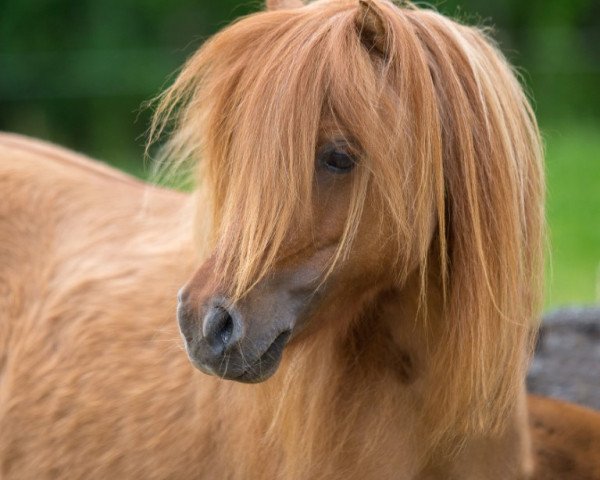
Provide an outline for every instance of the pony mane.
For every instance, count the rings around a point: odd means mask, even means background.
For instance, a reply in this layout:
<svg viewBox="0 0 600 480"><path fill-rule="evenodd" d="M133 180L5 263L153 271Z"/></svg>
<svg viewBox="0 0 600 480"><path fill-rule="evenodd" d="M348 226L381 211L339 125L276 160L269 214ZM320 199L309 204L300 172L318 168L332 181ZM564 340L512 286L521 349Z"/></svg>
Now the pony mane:
<svg viewBox="0 0 600 480"><path fill-rule="evenodd" d="M383 39L365 35L364 10L357 1L317 1L299 9L263 12L242 18L213 37L187 63L174 83L161 97L150 133L151 142L167 129L171 135L162 155L177 166L188 161L198 165L200 184L212 213L212 229L207 244L216 257L216 270L239 297L271 270L287 236L312 207L315 153L324 119L332 121L340 133L359 146L362 155L354 176L354 191L336 261L342 261L350 250L366 202L377 202L381 222L393 225L398 248L393 264L400 286L409 273L409 258L417 258L425 279L428 260L440 275L427 281L438 283L444 293L441 307L428 310L428 318L437 315L438 321L422 321L431 338L431 377L440 379L423 400L423 409L438 437L450 431L472 433L501 428L522 385L531 323L537 315L541 289L543 218L542 154L536 121L523 90L505 58L481 29L463 26L435 12L372 0L385 33ZM433 220L436 224L436 239L424 238ZM421 282L425 301L426 284Z"/></svg>

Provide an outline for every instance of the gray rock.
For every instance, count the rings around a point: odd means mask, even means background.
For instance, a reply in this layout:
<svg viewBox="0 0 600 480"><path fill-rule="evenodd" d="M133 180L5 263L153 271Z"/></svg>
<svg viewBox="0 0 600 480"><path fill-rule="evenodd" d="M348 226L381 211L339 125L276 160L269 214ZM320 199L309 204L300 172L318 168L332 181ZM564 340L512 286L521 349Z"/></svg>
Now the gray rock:
<svg viewBox="0 0 600 480"><path fill-rule="evenodd" d="M528 390L532 393L558 398L600 410L600 306L596 307L571 307L554 310L544 316L533 359L527 379Z"/></svg>

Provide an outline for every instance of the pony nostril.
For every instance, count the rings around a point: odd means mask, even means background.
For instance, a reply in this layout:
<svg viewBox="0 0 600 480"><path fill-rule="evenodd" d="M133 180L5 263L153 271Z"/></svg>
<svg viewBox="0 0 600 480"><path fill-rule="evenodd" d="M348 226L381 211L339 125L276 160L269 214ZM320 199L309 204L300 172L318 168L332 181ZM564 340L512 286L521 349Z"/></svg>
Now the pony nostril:
<svg viewBox="0 0 600 480"><path fill-rule="evenodd" d="M216 354L222 354L233 343L232 339L234 331L234 319L230 313L226 308L219 306L211 306L206 313L203 324L203 334L207 342Z"/></svg>
<svg viewBox="0 0 600 480"><path fill-rule="evenodd" d="M231 316L225 309L224 314L224 323L220 331L221 339L224 345L228 345L232 335L233 331L233 321Z"/></svg>

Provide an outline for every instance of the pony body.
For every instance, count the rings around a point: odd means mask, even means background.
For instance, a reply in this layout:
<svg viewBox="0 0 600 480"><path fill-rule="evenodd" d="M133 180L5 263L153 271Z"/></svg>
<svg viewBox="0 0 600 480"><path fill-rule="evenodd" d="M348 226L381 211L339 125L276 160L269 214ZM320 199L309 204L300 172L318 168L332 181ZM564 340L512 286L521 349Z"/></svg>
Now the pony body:
<svg viewBox="0 0 600 480"><path fill-rule="evenodd" d="M418 439L427 437L422 423L411 413L419 408L418 376L398 358L397 371L385 367L376 377L371 370L348 361L353 352L379 357L375 344L359 337L350 351L334 329L321 332L316 342L289 346L278 373L264 384L244 385L204 375L192 368L180 347L174 314L178 287L192 271L194 251L190 229L181 226L188 223L192 198L142 185L115 172L88 166L89 159L21 137L2 135L2 184L12 201L2 207L3 286L10 294L3 296L1 412L0 449L2 478L216 478L443 478L447 471L463 469L441 456L433 460ZM498 442L511 452L521 443L521 431L487 441L495 453Z"/></svg>
<svg viewBox="0 0 600 480"><path fill-rule="evenodd" d="M437 14L380 2L338 2L332 1L276 10L247 17L216 36L188 62L174 86L163 95L153 134L161 132L161 118L174 119L174 132L166 154L199 163L199 189L189 196L144 185L64 150L5 134L0 141L0 184L8 200L0 205L0 471L3 478L323 478L475 479L548 478L535 465L527 422L524 373L539 290L542 213L541 156L535 122L521 89L503 58L481 32L454 23ZM180 287L178 312L182 340L175 323L176 295ZM186 359L182 343L194 365L217 376L200 374ZM253 385L223 380L241 375Z"/></svg>
<svg viewBox="0 0 600 480"><path fill-rule="evenodd" d="M10 201L2 203L2 305L0 383L0 463L2 478L216 478L482 478L493 478L494 469L505 475L507 458L516 459L509 468L513 471L536 467L529 479L593 478L598 467L599 417L595 412L538 398L531 401L527 412L521 409L504 435L477 438L463 444L459 455L425 454L427 434L418 425L419 398L414 393L418 376L398 355L397 370L384 369L369 382L355 364L343 363L348 348L323 350L340 339L321 337L322 342L301 346L281 363L281 374L297 362L313 369L296 369L288 383L277 376L262 384L247 385L223 381L196 371L181 352L174 315L176 290L194 267L187 262L195 255L189 228L185 228L194 198L149 187L76 154L31 139L3 134L0 140L0 182ZM313 453L311 461L297 455L301 448L293 443L300 438ZM379 357L375 342L364 341L363 353ZM528 441L527 415L533 416L533 453ZM284 387L289 408L277 402ZM324 368L332 361L342 362L344 369ZM412 324L403 335L412 339L415 330ZM292 458L286 471L285 454Z"/></svg>

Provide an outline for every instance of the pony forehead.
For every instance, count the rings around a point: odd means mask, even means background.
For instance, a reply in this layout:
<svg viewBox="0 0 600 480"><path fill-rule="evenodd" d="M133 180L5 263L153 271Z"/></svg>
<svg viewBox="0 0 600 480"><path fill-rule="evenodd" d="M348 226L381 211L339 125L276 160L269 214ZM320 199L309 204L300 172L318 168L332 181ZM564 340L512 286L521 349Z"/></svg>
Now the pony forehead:
<svg viewBox="0 0 600 480"><path fill-rule="evenodd" d="M343 3L335 3L312 8L278 12L263 12L245 18L216 35L200 52L200 75L196 76L198 96L198 107L206 111L204 134L210 135L207 141L225 143L220 155L230 157L234 161L242 161L250 148L255 156L275 157L264 149L277 149L283 158L294 149L297 163L299 152L309 153L325 128L339 133L352 127L352 121L343 113L350 105L370 108L366 103L372 103L374 68L366 51L361 47L353 19L356 10ZM348 132L353 137L357 132Z"/></svg>
<svg viewBox="0 0 600 480"><path fill-rule="evenodd" d="M418 10L411 6L400 8L387 1L376 2L385 30L385 53L369 44L363 36L366 26L364 9L358 2L334 1L318 1L297 9L254 13L239 20L212 37L187 63L176 81L162 97L155 119L152 135L155 139L170 120L175 122L172 136L164 156L197 159L225 153L236 139L254 137L258 144L263 143L262 134L283 136L288 144L298 127L303 133L294 141L315 137L318 127L316 118L328 115L357 140L369 142L374 136L382 140L390 136L398 141L398 135L415 138L413 117L436 114L423 109L423 101L437 102L440 111L453 99L432 89L432 78L439 69L461 69L469 75L470 49L481 42L475 29L464 27L432 11ZM210 152L206 152L206 143L222 143Z"/></svg>
<svg viewBox="0 0 600 480"><path fill-rule="evenodd" d="M357 75L351 67L361 53L366 58L366 53L361 51L354 18L356 13L355 5L344 2L331 2L322 4L318 2L299 9L257 13L240 20L218 34L204 48L208 71L218 76L230 71L238 74L238 87L245 89L246 97L250 96L249 87L262 88L261 93L279 94L294 93L290 87L318 83L324 75L329 78L337 74L351 82L351 75ZM323 85L326 89L331 85Z"/></svg>
<svg viewBox="0 0 600 480"><path fill-rule="evenodd" d="M193 79L188 75L186 87L200 91L198 107L218 111L220 118L208 116L209 121L220 124L229 121L237 123L235 135L241 124L250 123L256 130L264 119L271 129L276 122L284 130L314 126L314 121L307 121L308 115L327 116L357 139L374 132L351 131L360 127L386 124L387 131L397 129L402 122L405 134L410 134L410 120L405 113L412 109L415 116L421 114L419 97L433 93L431 68L435 69L441 57L442 62L460 63L470 54L462 52L472 48L472 41L465 33L472 30L431 11L397 7L390 2L375 2L381 7L378 12L385 20L386 53L382 54L364 40L364 12L357 1L316 1L298 9L261 12L250 15L232 24L209 40L191 63L197 73ZM436 37L434 50L428 44L427 37ZM448 100L438 98L439 103Z"/></svg>
<svg viewBox="0 0 600 480"><path fill-rule="evenodd" d="M357 23L358 2L318 2L299 9L257 13L240 20L218 34L203 48L200 55L201 63L198 86L201 93L200 107L217 114L208 116L207 133L215 126L223 127L227 123L233 124L225 135L218 135L218 140L230 139L229 147L239 138L247 140L252 134L256 140L251 147L259 146L265 135L279 143L313 143L327 130L359 140L365 135L370 136L374 130L360 132L361 127L368 125L375 128L381 124L381 118L375 114L384 89L388 94L397 95L395 85L386 85L382 59L373 57L360 39L360 27ZM280 150L283 145L273 145ZM395 109L401 105L396 101Z"/></svg>

